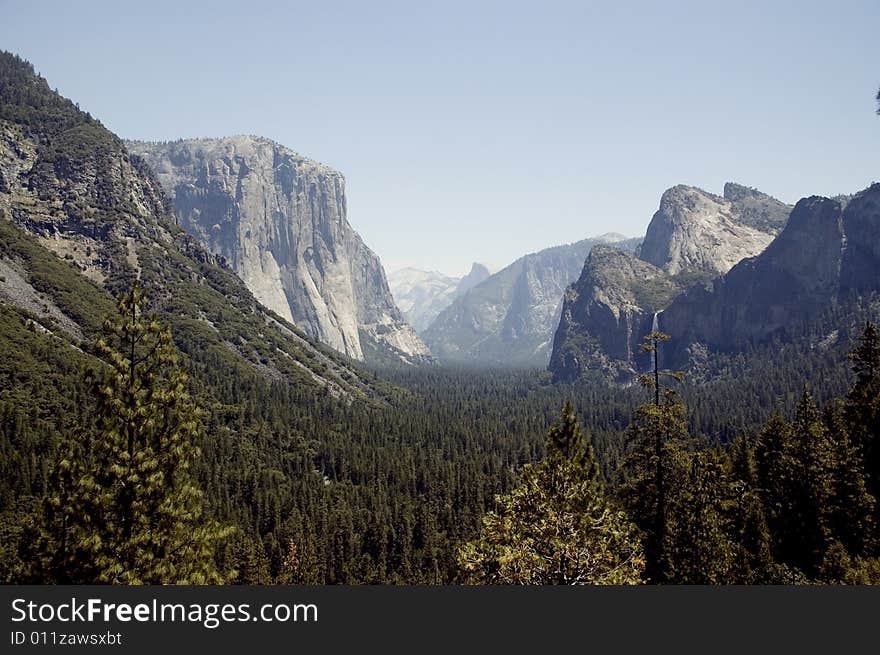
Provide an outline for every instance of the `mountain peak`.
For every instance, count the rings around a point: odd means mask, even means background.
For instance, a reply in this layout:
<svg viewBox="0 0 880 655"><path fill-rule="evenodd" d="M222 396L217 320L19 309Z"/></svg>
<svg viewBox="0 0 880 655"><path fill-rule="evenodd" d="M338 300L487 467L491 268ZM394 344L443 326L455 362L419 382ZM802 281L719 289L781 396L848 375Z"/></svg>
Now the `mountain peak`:
<svg viewBox="0 0 880 655"><path fill-rule="evenodd" d="M484 265L475 261L471 267L469 273L460 280L455 291L456 296L462 295L485 280L489 278L491 274L488 268Z"/></svg>
<svg viewBox="0 0 880 655"><path fill-rule="evenodd" d="M613 232L608 232L598 236L594 238L596 242L607 244L614 243L618 243L627 240L627 237L619 233Z"/></svg>
<svg viewBox="0 0 880 655"><path fill-rule="evenodd" d="M679 184L666 189L661 196L660 205L661 209L665 206L690 205L696 202L704 201L718 202L724 200L716 195L695 186Z"/></svg>
<svg viewBox="0 0 880 655"><path fill-rule="evenodd" d="M473 262L469 273L462 279L466 279L472 277L479 277L483 279L491 275L489 268L485 265L479 262Z"/></svg>
<svg viewBox="0 0 880 655"><path fill-rule="evenodd" d="M755 190L728 182L724 192L730 197L722 197L692 186L676 185L663 193L658 211L653 215L640 251L640 258L674 275L682 272L710 274L723 274L742 259L756 255L766 247L786 219L790 208L783 203Z"/></svg>
<svg viewBox="0 0 880 655"><path fill-rule="evenodd" d="M728 200L732 201L741 200L750 197L761 197L767 195L753 187L746 186L735 182L726 182L723 189L723 197Z"/></svg>

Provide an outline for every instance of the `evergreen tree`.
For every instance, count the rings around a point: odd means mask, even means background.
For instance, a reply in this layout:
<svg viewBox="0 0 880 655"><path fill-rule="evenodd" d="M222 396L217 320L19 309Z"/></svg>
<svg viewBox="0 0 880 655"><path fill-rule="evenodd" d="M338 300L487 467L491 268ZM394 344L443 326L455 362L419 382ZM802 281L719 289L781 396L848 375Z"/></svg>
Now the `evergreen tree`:
<svg viewBox="0 0 880 655"><path fill-rule="evenodd" d="M550 428L547 438L547 456L541 463L525 466L517 486L507 495L498 497L496 510L484 516L482 538L464 545L458 555L466 581L475 583L532 584L638 584L643 568L642 552L636 530L625 514L605 497L604 487L591 442L583 438L572 405L566 402L561 423Z"/></svg>
<svg viewBox="0 0 880 655"><path fill-rule="evenodd" d="M826 431L831 443L831 460L833 485L831 503L829 510L829 528L833 536L850 555L857 556L865 556L872 552L874 545L874 530L875 498L868 492L861 449L850 438L846 424L837 408L830 404L823 413L823 419Z"/></svg>
<svg viewBox="0 0 880 655"><path fill-rule="evenodd" d="M792 430L780 413L776 412L762 428L757 439L755 456L759 488L770 532L773 554L775 561L788 561L791 557L791 552L799 546L788 536L797 528L792 501L794 487L798 473L795 459Z"/></svg>
<svg viewBox="0 0 880 655"><path fill-rule="evenodd" d="M653 402L639 406L627 435L629 451L622 470L624 478L621 491L628 511L644 535L646 572L649 581L658 583L667 581L669 565L668 523L670 489L681 489L687 469L681 444L686 435L685 408L673 389L662 387L661 380L665 376L681 381L681 373L659 370L659 344L669 339L668 334L653 332L645 337L642 349L652 355L653 370L651 375L639 376L643 385L652 391Z"/></svg>
<svg viewBox="0 0 880 655"><path fill-rule="evenodd" d="M670 498L666 581L677 584L720 584L730 581L736 549L728 536L728 513L733 502L730 496L730 482L728 476L728 463L726 455L720 448L687 453L690 469L682 487Z"/></svg>
<svg viewBox="0 0 880 655"><path fill-rule="evenodd" d="M834 445L821 415L808 389L804 387L793 421L789 424L776 413L762 430L758 440L756 456L762 494L772 537L774 557L776 561L802 571L809 576L817 575L832 540L832 517L835 495L835 458Z"/></svg>
<svg viewBox="0 0 880 655"><path fill-rule="evenodd" d="M849 354L852 369L856 377L846 396L844 407L844 416L853 446L859 449L864 462L867 490L874 498L880 497L880 337L876 324L867 322L860 338L858 346ZM878 503L873 521L875 528L880 527L880 505ZM874 542L880 541L880 535L877 535Z"/></svg>
<svg viewBox="0 0 880 655"><path fill-rule="evenodd" d="M92 376L92 390L97 397L98 413L97 426L83 425L63 444L45 506L45 528L42 540L44 575L52 582L75 583L153 584L176 583L204 584L222 581L214 562L214 542L226 533L203 517L202 494L192 478L191 467L200 453L196 443L201 431L199 414L186 392L187 377L177 366L178 357L168 328L152 316L144 316L145 291L135 283L128 294L119 295L116 316L107 318L95 349L108 367Z"/></svg>
<svg viewBox="0 0 880 655"><path fill-rule="evenodd" d="M272 579L269 573L269 563L262 542L258 539L250 538L237 532L234 537L227 542L226 555L228 566L235 573L225 581L230 584L247 585L263 585L272 583Z"/></svg>
<svg viewBox="0 0 880 655"><path fill-rule="evenodd" d="M771 582L774 565L771 549L769 530L760 494L758 468L753 445L747 437L741 436L733 442L731 450L731 473L735 504L732 513L732 539L735 545L733 563L730 582L743 584Z"/></svg>
<svg viewBox="0 0 880 655"><path fill-rule="evenodd" d="M818 570L831 543L831 516L834 494L834 450L821 415L811 394L806 387L796 408L792 428L795 464L791 502L792 520L788 534L790 563L810 575L814 575Z"/></svg>

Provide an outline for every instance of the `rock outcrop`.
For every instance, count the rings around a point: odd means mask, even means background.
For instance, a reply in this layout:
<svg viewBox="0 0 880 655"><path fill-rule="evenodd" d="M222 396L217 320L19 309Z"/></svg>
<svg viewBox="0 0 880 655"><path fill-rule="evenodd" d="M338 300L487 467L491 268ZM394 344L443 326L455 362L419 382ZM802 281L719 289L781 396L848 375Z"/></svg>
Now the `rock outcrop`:
<svg viewBox="0 0 880 655"><path fill-rule="evenodd" d="M725 187L725 197L720 197L697 188L681 185L669 189L662 196L659 209L653 216L639 251L640 258L661 268L671 275L683 272L708 274L712 276L725 273L742 259L762 252L785 223L791 208L781 202L752 189L729 183Z"/></svg>
<svg viewBox="0 0 880 655"><path fill-rule="evenodd" d="M654 265L639 259L631 253L597 245L590 253L579 280L566 289L559 325L555 334L550 366L555 381L573 381L589 370L597 370L615 379L631 377L638 365L639 344L643 336L651 331L656 312L683 290L673 277Z"/></svg>
<svg viewBox="0 0 880 655"><path fill-rule="evenodd" d="M430 352L394 304L381 263L347 222L345 182L341 173L302 156L270 140L250 135L223 138L186 140L164 143L126 142L130 151L145 159L171 197L177 222L212 252L225 258L260 302L313 337L354 358L364 359L365 353L412 362L430 360Z"/></svg>
<svg viewBox="0 0 880 655"><path fill-rule="evenodd" d="M432 351L441 361L486 366L545 366L549 358L554 331L558 325L564 289L576 279L590 250L597 244L611 244L620 249L634 249L639 241L612 234L546 249L523 257L472 288L439 314L424 335Z"/></svg>

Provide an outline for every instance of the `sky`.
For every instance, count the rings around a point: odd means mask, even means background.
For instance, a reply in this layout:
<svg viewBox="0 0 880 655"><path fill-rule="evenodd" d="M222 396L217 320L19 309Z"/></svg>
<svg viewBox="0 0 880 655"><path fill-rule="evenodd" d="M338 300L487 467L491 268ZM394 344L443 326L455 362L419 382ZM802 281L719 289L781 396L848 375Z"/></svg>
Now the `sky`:
<svg viewBox="0 0 880 655"><path fill-rule="evenodd" d="M612 231L632 236L642 235L666 188L683 182L720 194L725 181L738 181L792 203L803 196L852 193L880 178L880 123L875 96L880 85L880 3L874 1L800 2L577 2L339 1L137 2L0 0L0 47L25 57L55 87L124 138L155 140L245 134L263 135L346 174L349 221L381 259L388 273L408 265L460 276L477 260L499 268L526 253Z"/></svg>

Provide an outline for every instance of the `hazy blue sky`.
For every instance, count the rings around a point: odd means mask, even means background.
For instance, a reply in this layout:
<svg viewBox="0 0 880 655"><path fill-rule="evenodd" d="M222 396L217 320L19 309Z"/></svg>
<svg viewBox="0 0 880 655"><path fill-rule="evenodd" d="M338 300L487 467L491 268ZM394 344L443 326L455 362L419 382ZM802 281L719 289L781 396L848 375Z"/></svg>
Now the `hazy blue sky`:
<svg viewBox="0 0 880 655"><path fill-rule="evenodd" d="M642 234L665 188L683 182L718 193L727 179L748 183L791 203L803 195L853 192L880 178L880 123L874 99L880 80L880 2L510 2L345 2L313 0L306 2L54 2L0 0L0 46L28 58L50 83L123 137L158 140L248 133L264 135L346 173L350 221L391 271L407 264L461 274L474 259L502 266L523 253L609 231Z"/></svg>

